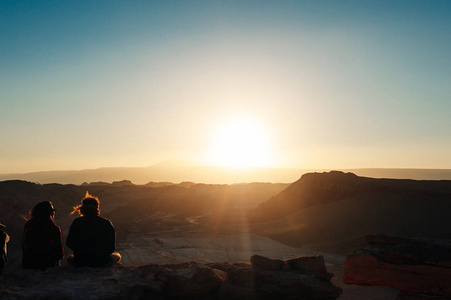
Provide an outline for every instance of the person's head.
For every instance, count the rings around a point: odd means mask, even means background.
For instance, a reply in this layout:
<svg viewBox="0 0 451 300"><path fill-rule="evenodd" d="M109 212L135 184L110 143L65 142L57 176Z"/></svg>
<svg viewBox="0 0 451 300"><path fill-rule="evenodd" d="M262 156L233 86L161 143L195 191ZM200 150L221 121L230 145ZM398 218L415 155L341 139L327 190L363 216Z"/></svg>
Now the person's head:
<svg viewBox="0 0 451 300"><path fill-rule="evenodd" d="M50 201L43 201L34 206L31 212L31 216L32 218L43 219L53 219L55 213L55 209Z"/></svg>
<svg viewBox="0 0 451 300"><path fill-rule="evenodd" d="M74 210L70 213L73 214L77 212L82 216L96 216L100 214L99 206L100 202L97 197L90 195L87 191L85 196L81 201L82 205L74 206Z"/></svg>

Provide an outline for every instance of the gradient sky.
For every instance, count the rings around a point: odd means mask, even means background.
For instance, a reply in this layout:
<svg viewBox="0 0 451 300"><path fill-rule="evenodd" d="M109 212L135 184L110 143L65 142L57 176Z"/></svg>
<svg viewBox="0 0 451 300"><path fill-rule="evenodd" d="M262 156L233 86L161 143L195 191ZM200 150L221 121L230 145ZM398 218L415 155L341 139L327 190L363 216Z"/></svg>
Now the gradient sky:
<svg viewBox="0 0 451 300"><path fill-rule="evenodd" d="M265 133L267 166L297 168L451 168L451 1L320 1L16 1L2 0L0 4L0 173L124 166L147 166L171 159L186 159L208 163L222 125L235 119L248 120Z"/></svg>

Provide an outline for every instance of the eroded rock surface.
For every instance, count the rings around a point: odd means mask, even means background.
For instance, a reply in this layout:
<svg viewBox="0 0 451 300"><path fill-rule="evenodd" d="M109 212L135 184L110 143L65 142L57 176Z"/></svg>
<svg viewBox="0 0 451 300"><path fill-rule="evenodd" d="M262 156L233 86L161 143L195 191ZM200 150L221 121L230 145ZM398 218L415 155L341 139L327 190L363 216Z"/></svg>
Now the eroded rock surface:
<svg viewBox="0 0 451 300"><path fill-rule="evenodd" d="M334 274L327 273L323 256L313 256L301 257L284 261L280 260L266 258L258 255L251 256L251 266L238 268L229 273L227 278L221 289L221 296L228 299L244 297L251 299L335 299L342 293L341 289L331 284L330 279Z"/></svg>
<svg viewBox="0 0 451 300"><path fill-rule="evenodd" d="M398 299L448 299L451 295L451 240L435 240L393 237L384 235L369 235L364 238L371 247L357 251L352 255L347 257L344 268L343 283L370 286L385 286L401 290Z"/></svg>
<svg viewBox="0 0 451 300"><path fill-rule="evenodd" d="M200 264L196 262L171 265L160 265L154 264L137 267L131 267L115 266L111 268L74 268L70 267L52 268L44 272L36 270L17 270L4 274L0 281L0 299L175 299L272 299L276 298L287 299L335 299L341 294L341 289L332 285L329 280L332 274L327 273L322 256L302 257L285 261L271 259L260 256L252 256L251 265L241 263L237 264L219 263Z"/></svg>

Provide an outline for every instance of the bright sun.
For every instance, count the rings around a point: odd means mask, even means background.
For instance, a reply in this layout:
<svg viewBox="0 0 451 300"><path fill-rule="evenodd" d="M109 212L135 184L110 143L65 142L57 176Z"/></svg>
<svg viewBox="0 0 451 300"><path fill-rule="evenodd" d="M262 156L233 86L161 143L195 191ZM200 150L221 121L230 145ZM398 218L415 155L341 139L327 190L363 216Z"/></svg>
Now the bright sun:
<svg viewBox="0 0 451 300"><path fill-rule="evenodd" d="M232 167L248 168L249 167L263 167L268 166L269 160L269 147L267 134L263 127L249 119L234 119L222 124L216 131L213 140L212 151L210 155L210 162L217 165Z"/></svg>

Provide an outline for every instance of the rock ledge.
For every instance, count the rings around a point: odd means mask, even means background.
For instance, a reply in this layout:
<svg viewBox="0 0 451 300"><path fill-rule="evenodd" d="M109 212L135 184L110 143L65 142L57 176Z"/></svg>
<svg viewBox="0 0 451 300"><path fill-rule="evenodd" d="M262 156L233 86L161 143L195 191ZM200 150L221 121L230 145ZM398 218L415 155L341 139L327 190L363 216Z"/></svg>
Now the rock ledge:
<svg viewBox="0 0 451 300"><path fill-rule="evenodd" d="M450 299L451 295L451 240L437 240L393 237L384 235L369 235L364 238L370 247L366 249L362 249L347 257L344 268L343 283L369 286L385 286L397 289L401 292L397 299L435 299Z"/></svg>
<svg viewBox="0 0 451 300"><path fill-rule="evenodd" d="M301 257L283 261L255 255L251 257L251 264L243 264L215 263L201 264L195 262L170 265L158 265L154 264L137 267L115 266L111 268L74 268L70 267L52 268L44 272L36 270L17 270L4 274L0 281L0 299L144 299L181 299L274 299L275 297L285 299L335 299L342 293L341 289L332 285L329 279L334 275L327 272L322 256L313 256Z"/></svg>

